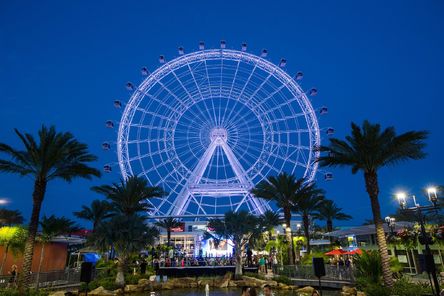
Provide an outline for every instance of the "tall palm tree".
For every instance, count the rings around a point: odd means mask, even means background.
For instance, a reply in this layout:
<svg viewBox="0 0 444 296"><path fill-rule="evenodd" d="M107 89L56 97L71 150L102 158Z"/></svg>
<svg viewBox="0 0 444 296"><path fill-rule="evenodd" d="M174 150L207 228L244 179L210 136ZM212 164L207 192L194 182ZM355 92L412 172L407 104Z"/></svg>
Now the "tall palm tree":
<svg viewBox="0 0 444 296"><path fill-rule="evenodd" d="M98 224L103 222L106 219L110 218L113 214L111 213L112 209L112 205L108 202L104 200L93 200L90 207L83 205L82 210L72 213L77 217L92 222L93 226L93 232L97 228Z"/></svg>
<svg viewBox="0 0 444 296"><path fill-rule="evenodd" d="M335 204L333 200L325 200L323 201L318 209L318 212L313 215L313 218L320 220L326 221L326 225L328 233L333 231L333 221L336 220L349 220L353 217L349 215L342 212L342 208L340 208Z"/></svg>
<svg viewBox="0 0 444 296"><path fill-rule="evenodd" d="M36 281L38 289L39 278L43 261L45 254L45 247L51 240L57 236L69 234L80 229L75 222L65 217L56 217L52 214L49 218L44 215L39 223L41 227L41 232L38 238L41 244L40 258L39 263L37 276Z"/></svg>
<svg viewBox="0 0 444 296"><path fill-rule="evenodd" d="M385 285L392 287L394 283L391 271L386 242L380 210L380 206L378 198L379 193L378 174L379 169L411 159L416 160L424 158L425 154L423 150L425 146L425 141L428 135L427 131L411 131L398 135L397 134L394 127L389 127L383 130L379 124L373 124L368 121L364 121L361 129L356 123L351 123L352 133L343 140L331 138L329 145L320 147L320 152L326 152L329 154L319 157L318 160L321 166L350 166L353 174L362 171L364 175L366 190L370 198L373 216L375 224L377 238L382 265L384 281Z"/></svg>
<svg viewBox="0 0 444 296"><path fill-rule="evenodd" d="M261 230L267 232L268 234L268 239L270 242L272 235L273 228L281 224L281 222L280 215L276 212L269 210L268 210L259 216L259 221Z"/></svg>
<svg viewBox="0 0 444 296"><path fill-rule="evenodd" d="M167 245L170 246L171 236L171 229L181 226L181 222L171 217L169 217L162 220L155 222L155 224L157 227L164 228L167 232Z"/></svg>
<svg viewBox="0 0 444 296"><path fill-rule="evenodd" d="M37 141L32 135L27 133L23 134L17 130L14 130L22 142L24 146L24 150L17 150L6 144L0 143L0 152L7 155L9 159L0 159L0 171L18 174L22 176L31 176L34 180L34 187L32 196L33 200L33 207L28 232L28 236L25 247L23 269L19 278L19 286L22 291L29 286L32 260L41 207L43 202L48 182L57 179L61 179L70 183L75 178L81 178L90 179L94 176L99 177L101 172L96 169L88 166L88 163L95 161L97 157L89 153L87 145L76 140L70 132L59 133L53 126L49 128L42 126L38 133Z"/></svg>
<svg viewBox="0 0 444 296"><path fill-rule="evenodd" d="M112 245L116 250L118 262L117 263L117 273L115 283L122 288L125 284L125 277L124 275L130 256L136 254L148 245L153 243L158 234L157 228L146 225L144 216L136 214L128 216L121 214L112 217L110 220L99 224L95 233L94 231L88 239L89 243L100 249L104 249L104 247Z"/></svg>
<svg viewBox="0 0 444 296"><path fill-rule="evenodd" d="M4 208L0 209L0 226L7 226L18 225L23 224L24 220L23 216L19 210L13 210L3 209Z"/></svg>
<svg viewBox="0 0 444 296"><path fill-rule="evenodd" d="M310 238L310 233L309 229L310 225L310 216L315 215L318 211L324 201L324 197L321 195L325 192L323 190L316 187L315 183L307 183L305 191L297 196L298 198L295 205L295 210L302 216L302 220L304 235L306 239L307 253L309 255L311 251Z"/></svg>
<svg viewBox="0 0 444 296"><path fill-rule="evenodd" d="M276 202L277 206L282 209L284 216L284 222L290 227L292 212L295 208L296 203L299 195L305 195L307 191L310 191L310 184L307 184L305 178L298 179L293 175L282 172L277 177L273 176L269 176L267 179L260 182L250 192L257 197ZM294 264L294 254L293 241L291 231L286 231L287 239L290 245L288 249L289 264Z"/></svg>
<svg viewBox="0 0 444 296"><path fill-rule="evenodd" d="M157 186L151 187L145 178L135 176L131 176L125 180L121 179L119 183L114 183L110 185L95 186L90 189L96 192L102 194L110 201L113 209L116 214L121 214L129 216L149 211L151 209L151 205L147 201L147 199L157 197L164 197L166 194L162 188Z"/></svg>

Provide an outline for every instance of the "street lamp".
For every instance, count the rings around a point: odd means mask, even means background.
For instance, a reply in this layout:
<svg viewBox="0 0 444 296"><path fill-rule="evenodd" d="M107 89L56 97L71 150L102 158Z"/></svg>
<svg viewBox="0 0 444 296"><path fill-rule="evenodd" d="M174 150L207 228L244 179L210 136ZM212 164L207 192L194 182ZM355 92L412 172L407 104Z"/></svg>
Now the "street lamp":
<svg viewBox="0 0 444 296"><path fill-rule="evenodd" d="M432 243L431 238L426 232L425 228L426 218L426 213L433 213L438 211L440 207L438 203L437 190L435 187L428 187L427 190L427 195L431 205L426 205L422 206L418 204L414 195L411 196L413 203L413 207L408 207L408 197L406 193L402 192L397 193L396 195L402 212L409 213L413 213L420 225L421 234L419 238L419 242L425 246L424 261L425 259L425 269L429 276L429 278L433 292L433 294L439 296L440 292L439 283L436 272L436 268L433 256L431 252L430 245Z"/></svg>

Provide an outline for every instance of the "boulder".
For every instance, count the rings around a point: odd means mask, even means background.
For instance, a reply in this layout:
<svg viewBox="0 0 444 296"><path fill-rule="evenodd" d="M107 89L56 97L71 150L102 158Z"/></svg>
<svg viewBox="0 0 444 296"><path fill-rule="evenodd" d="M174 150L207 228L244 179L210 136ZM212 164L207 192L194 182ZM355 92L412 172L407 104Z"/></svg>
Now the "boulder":
<svg viewBox="0 0 444 296"><path fill-rule="evenodd" d="M148 286L152 283L151 282L149 279L139 279L138 284L140 286L144 286L142 287Z"/></svg>
<svg viewBox="0 0 444 296"><path fill-rule="evenodd" d="M215 282L216 287L223 288L227 288L232 277L232 274L230 273L226 273L223 278L216 283Z"/></svg>
<svg viewBox="0 0 444 296"><path fill-rule="evenodd" d="M143 291L143 286L135 285L126 285L124 289L125 293L130 293L139 292Z"/></svg>
<svg viewBox="0 0 444 296"><path fill-rule="evenodd" d="M314 290L314 288L310 286L305 286L307 287L300 288L296 290L298 294L305 294L312 295L312 294Z"/></svg>
<svg viewBox="0 0 444 296"><path fill-rule="evenodd" d="M101 286L89 292L88 295L95 296L102 296L114 295L118 294L113 291L106 290L103 286Z"/></svg>
<svg viewBox="0 0 444 296"><path fill-rule="evenodd" d="M66 291L57 291L55 292L54 292L48 295L51 296L65 296Z"/></svg>
<svg viewBox="0 0 444 296"><path fill-rule="evenodd" d="M358 291L356 295L359 296L366 296L365 292L359 291Z"/></svg>
<svg viewBox="0 0 444 296"><path fill-rule="evenodd" d="M342 293L347 294L344 296L356 296L357 294L357 289L353 287L345 286L343 286L342 289Z"/></svg>

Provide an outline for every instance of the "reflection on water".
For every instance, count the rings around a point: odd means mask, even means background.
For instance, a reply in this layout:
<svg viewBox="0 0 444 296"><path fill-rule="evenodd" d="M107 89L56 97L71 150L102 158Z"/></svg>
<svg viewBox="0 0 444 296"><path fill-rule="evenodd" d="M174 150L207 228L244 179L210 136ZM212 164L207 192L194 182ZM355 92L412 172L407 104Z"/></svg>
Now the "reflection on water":
<svg viewBox="0 0 444 296"><path fill-rule="evenodd" d="M183 296L206 296L205 291L202 287L202 289L195 289L167 290L155 292L145 292L136 295L138 296L178 296L176 295ZM209 295L212 296L237 296L241 295L241 289L211 289ZM297 292L287 291L275 291L273 295L280 296L297 296ZM338 291L323 291L323 296L334 296L339 295ZM258 290L260 296L261 295L260 290Z"/></svg>

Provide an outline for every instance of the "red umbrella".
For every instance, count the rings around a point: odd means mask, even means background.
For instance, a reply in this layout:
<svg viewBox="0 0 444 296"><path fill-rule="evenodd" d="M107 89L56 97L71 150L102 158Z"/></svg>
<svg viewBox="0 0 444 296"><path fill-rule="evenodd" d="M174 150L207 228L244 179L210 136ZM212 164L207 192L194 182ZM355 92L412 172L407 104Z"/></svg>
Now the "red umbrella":
<svg viewBox="0 0 444 296"><path fill-rule="evenodd" d="M362 250L358 248L357 249L350 251L345 252L344 254L347 255L356 255L356 254L360 255L362 254Z"/></svg>
<svg viewBox="0 0 444 296"><path fill-rule="evenodd" d="M341 249L335 249L329 252L325 253L325 255L332 256L345 254L347 252Z"/></svg>

